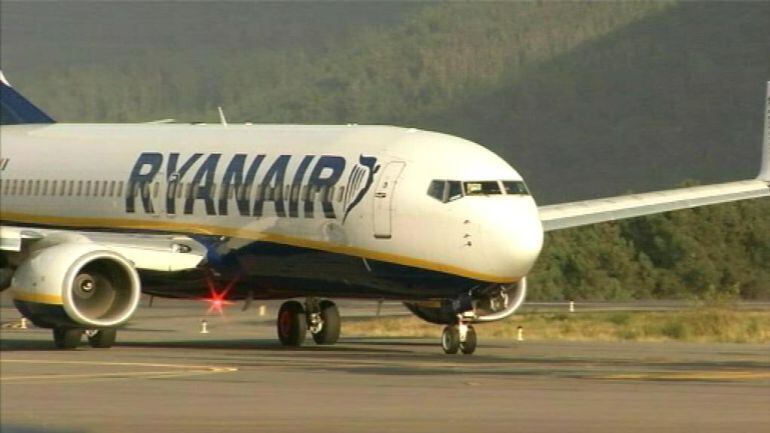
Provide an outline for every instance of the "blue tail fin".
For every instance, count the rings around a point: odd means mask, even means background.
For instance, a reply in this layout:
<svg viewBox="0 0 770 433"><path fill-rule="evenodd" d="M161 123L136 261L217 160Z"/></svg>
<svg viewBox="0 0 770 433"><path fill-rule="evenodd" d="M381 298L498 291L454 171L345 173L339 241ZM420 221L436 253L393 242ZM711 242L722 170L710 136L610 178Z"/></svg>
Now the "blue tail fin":
<svg viewBox="0 0 770 433"><path fill-rule="evenodd" d="M4 125L23 124L39 124L56 123L53 119L34 105L12 88L0 70L0 124Z"/></svg>

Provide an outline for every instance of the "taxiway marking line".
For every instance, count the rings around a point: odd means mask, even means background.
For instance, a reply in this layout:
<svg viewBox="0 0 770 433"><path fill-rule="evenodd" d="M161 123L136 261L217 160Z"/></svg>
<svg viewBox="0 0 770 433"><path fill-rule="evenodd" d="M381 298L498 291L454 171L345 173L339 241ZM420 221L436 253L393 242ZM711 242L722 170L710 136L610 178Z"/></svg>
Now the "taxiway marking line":
<svg viewBox="0 0 770 433"><path fill-rule="evenodd" d="M137 371L131 372L113 372L78 374L53 374L0 377L0 382L8 382L28 380L46 380L53 381L58 380L116 378L131 377L162 378L234 372L239 369L232 367L202 366L198 365L141 363L110 362L88 361L70 361L64 360L60 361L34 360L10 360L0 359L0 363L79 365L85 365L115 367L135 367L164 368L168 370Z"/></svg>
<svg viewBox="0 0 770 433"><path fill-rule="evenodd" d="M668 371L666 372L655 372L637 373L621 374L602 376L597 376L598 379L621 380L666 380L677 381L718 380L747 380L770 379L770 372L731 371L702 371L674 372Z"/></svg>

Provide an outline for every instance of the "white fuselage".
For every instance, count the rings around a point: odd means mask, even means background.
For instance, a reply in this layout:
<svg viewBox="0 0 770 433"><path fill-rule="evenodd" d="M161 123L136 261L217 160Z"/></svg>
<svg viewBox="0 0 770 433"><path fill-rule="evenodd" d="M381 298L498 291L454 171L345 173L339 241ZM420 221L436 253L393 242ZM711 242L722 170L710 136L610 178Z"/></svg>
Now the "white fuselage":
<svg viewBox="0 0 770 433"><path fill-rule="evenodd" d="M56 124L2 126L0 212L1 223L71 228L81 230L145 231L222 237L226 249L236 249L255 241L310 249L437 272L489 283L513 283L529 273L542 247L543 233L535 202L529 194L466 195L454 200L439 200L427 194L432 181L522 181L521 177L508 163L481 146L453 136L417 130L383 126L221 125L84 125Z"/></svg>

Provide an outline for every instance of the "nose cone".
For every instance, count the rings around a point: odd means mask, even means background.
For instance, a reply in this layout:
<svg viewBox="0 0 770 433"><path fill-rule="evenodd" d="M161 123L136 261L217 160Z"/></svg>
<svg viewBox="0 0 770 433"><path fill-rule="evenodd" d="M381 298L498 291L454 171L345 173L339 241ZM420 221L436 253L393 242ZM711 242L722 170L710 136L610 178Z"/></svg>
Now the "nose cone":
<svg viewBox="0 0 770 433"><path fill-rule="evenodd" d="M536 205L533 199L528 196L521 196L513 197L507 196L489 203L483 217L482 233L486 260L496 275L503 275L519 278L527 275L534 265L541 251L543 243L543 231Z"/></svg>

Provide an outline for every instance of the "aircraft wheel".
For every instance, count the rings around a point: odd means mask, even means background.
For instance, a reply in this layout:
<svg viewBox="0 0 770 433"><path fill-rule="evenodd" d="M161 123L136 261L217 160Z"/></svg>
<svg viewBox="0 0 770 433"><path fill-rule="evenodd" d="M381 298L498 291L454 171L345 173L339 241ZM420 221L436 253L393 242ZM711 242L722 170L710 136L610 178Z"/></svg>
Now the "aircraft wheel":
<svg viewBox="0 0 770 433"><path fill-rule="evenodd" d="M456 354L460 347L460 341L459 332L456 326L446 326L443 331L442 336L442 348L446 354Z"/></svg>
<svg viewBox="0 0 770 433"><path fill-rule="evenodd" d="M54 328L53 331L54 342L57 349L68 350L76 349L80 343L83 334L83 330L70 328Z"/></svg>
<svg viewBox="0 0 770 433"><path fill-rule="evenodd" d="M307 329L307 319L302 304L297 301L286 301L281 305L277 319L277 328L279 339L284 346L301 346L306 337Z"/></svg>
<svg viewBox="0 0 770 433"><path fill-rule="evenodd" d="M312 335L315 342L320 345L334 345L338 340L340 335L341 321L339 311L335 303L331 301L325 300L319 303L320 314L322 323L322 326L320 331Z"/></svg>
<svg viewBox="0 0 770 433"><path fill-rule="evenodd" d="M477 345L477 338L475 330L472 326L468 326L466 333L465 341L461 342L459 345L460 351L464 354L469 355L474 353Z"/></svg>
<svg viewBox="0 0 770 433"><path fill-rule="evenodd" d="M112 347L116 340L117 329L113 328L108 328L106 329L102 329L89 334L87 334L88 338L88 342L91 347L96 348L108 348Z"/></svg>

